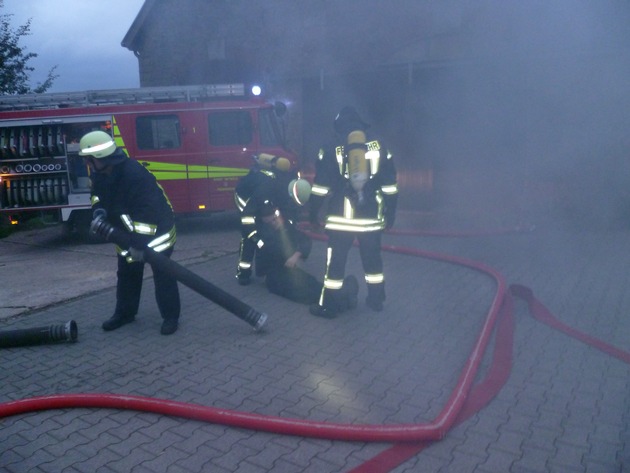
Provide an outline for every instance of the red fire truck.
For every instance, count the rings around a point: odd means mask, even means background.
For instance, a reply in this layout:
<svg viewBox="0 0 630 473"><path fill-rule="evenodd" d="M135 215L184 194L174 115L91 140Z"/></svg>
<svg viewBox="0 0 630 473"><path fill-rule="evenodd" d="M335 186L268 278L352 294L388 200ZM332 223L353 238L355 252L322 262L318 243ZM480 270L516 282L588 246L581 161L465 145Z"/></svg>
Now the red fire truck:
<svg viewBox="0 0 630 473"><path fill-rule="evenodd" d="M26 213L42 212L55 214L68 229L85 229L91 218L90 202L89 173L84 160L78 155L80 138L89 131L103 130L111 134L118 145L155 175L169 197L176 213L217 212L235 208L233 193L237 180L246 173L253 163L252 156L262 152L287 158L297 167L297 156L285 148L281 118L286 108L280 103L273 104L248 92L243 84L212 85L105 90L70 93L29 94L16 96L0 96L0 212L9 215L13 222Z"/></svg>

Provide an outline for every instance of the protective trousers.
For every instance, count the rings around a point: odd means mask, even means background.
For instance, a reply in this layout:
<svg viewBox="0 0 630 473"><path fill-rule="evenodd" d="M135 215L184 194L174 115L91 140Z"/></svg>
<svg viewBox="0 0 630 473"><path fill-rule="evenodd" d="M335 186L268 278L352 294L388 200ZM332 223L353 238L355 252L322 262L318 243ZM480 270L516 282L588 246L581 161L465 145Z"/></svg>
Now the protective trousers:
<svg viewBox="0 0 630 473"><path fill-rule="evenodd" d="M341 293L348 253L356 237L359 244L359 251L368 291L368 300L377 303L382 303L385 299L385 295L382 258L381 253L381 231L365 232L355 232L333 231L327 231L329 237L328 246L327 265L324 286L320 299L319 305L327 309L335 309L338 302L342 297Z"/></svg>
<svg viewBox="0 0 630 473"><path fill-rule="evenodd" d="M118 256L117 285L116 295L117 299L115 313L124 317L134 317L138 312L143 281L144 262L136 262L128 263L124 257ZM180 298L176 279L152 265L156 301L163 320L178 320L180 313ZM160 254L170 257L174 248L170 248Z"/></svg>
<svg viewBox="0 0 630 473"><path fill-rule="evenodd" d="M256 250L256 244L251 239L243 237L241 239L239 253L239 260L237 270L237 278L242 279L249 279L252 275L252 266Z"/></svg>
<svg viewBox="0 0 630 473"><path fill-rule="evenodd" d="M307 304L313 304L317 302L322 290L322 283L313 276L300 268L289 268L281 267L270 270L266 276L266 284L269 291L274 294L281 296L298 303Z"/></svg>

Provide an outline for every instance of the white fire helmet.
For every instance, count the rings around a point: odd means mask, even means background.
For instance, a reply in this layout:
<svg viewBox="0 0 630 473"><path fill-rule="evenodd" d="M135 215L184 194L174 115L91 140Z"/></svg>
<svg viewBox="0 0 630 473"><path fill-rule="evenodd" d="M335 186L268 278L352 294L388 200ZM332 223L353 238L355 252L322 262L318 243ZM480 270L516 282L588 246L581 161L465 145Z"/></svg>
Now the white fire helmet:
<svg viewBox="0 0 630 473"><path fill-rule="evenodd" d="M299 179L294 179L289 183L288 190L290 196L297 204L301 206L307 203L310 198L311 192L311 185L306 179L298 178Z"/></svg>
<svg viewBox="0 0 630 473"><path fill-rule="evenodd" d="M82 156L92 156L98 159L105 158L114 153L117 147L112 137L104 131L93 131L86 134L80 139L79 148L80 148L79 155Z"/></svg>

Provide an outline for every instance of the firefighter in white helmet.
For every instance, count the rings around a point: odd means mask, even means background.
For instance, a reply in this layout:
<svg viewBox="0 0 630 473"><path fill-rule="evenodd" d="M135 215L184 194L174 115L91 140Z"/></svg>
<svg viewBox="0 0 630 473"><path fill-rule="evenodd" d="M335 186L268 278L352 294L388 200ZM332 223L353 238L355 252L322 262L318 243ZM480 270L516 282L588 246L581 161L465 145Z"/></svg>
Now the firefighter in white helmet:
<svg viewBox="0 0 630 473"><path fill-rule="evenodd" d="M318 302L309 309L313 315L329 318L335 317L339 313L337 300L343 286L345 269L348 253L355 239L358 240L360 255L363 266L367 288L366 304L374 311L382 311L385 298L385 282L381 252L381 239L383 231L394 224L398 193L396 172L392 155L379 140L366 138L366 131L369 125L362 120L354 107L344 107L334 119L334 129L339 141L332 148L320 150L316 165L316 172L310 202L310 220L312 225L319 226L321 208L325 202L324 226L329 238L328 242L327 263L323 289Z"/></svg>
<svg viewBox="0 0 630 473"><path fill-rule="evenodd" d="M176 238L173 210L166 195L154 176L136 160L130 159L122 148L117 147L112 137L104 131L93 131L83 136L80 141L80 155L86 157L91 171L91 198L94 220L106 219L112 226L126 232L129 243L123 247L117 247L118 259L116 306L113 315L101 325L105 331L114 330L134 320L138 311L142 286L144 269L143 252L148 247L167 256L172 254ZM162 317L161 333L166 336L177 331L180 312L180 297L176 279L153 266L156 301Z"/></svg>

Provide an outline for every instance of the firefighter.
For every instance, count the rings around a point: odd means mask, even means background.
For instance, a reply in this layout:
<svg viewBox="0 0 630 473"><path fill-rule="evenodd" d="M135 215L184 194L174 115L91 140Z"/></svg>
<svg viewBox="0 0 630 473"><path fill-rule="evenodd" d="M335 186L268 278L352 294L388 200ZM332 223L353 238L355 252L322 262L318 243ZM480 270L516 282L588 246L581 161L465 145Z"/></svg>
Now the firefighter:
<svg viewBox="0 0 630 473"><path fill-rule="evenodd" d="M118 259L116 305L113 316L102 324L102 329L109 332L133 321L138 311L143 280L144 265L143 256L144 249L148 247L167 256L172 254L176 238L173 210L167 197L153 175L137 161L129 158L123 149L117 147L112 137L104 131L93 131L83 136L80 141L80 155L86 157L91 171L91 198L94 223L105 218L113 227L127 232L129 244L123 247L117 246ZM180 297L176 279L153 266L156 301L162 317L161 334L169 335L177 331L180 312Z"/></svg>
<svg viewBox="0 0 630 473"><path fill-rule="evenodd" d="M323 286L322 282L300 267L300 262L308 259L312 246L312 241L308 236L299 230L291 220L285 219L280 210L273 202L267 201L262 205L260 220L257 230L257 245L258 249L256 261L257 274L265 277L266 286L271 293L284 297L295 302L309 305L317 302ZM356 307L357 303L358 283L354 276L345 277L343 288L344 296L338 309L342 311Z"/></svg>
<svg viewBox="0 0 630 473"><path fill-rule="evenodd" d="M248 174L241 178L237 184L234 195L236 205L240 212L241 228L241 238L239 252L239 259L237 267L236 278L240 285L248 285L251 281L252 269L256 252L255 236L257 219L263 203L268 200L276 203L286 216L293 219L297 218L298 212L296 202L287 192L287 185L298 176L291 169L291 165L288 159L264 154L253 157L255 162Z"/></svg>
<svg viewBox="0 0 630 473"><path fill-rule="evenodd" d="M343 107L334 120L334 130L338 139L337 146L320 150L315 169L316 173L311 195L309 218L312 225L319 226L320 212L326 203L324 227L329 238L324 286L317 304L311 306L310 311L313 315L330 318L337 316L336 304L343 281L348 253L355 239L358 243L367 286L366 306L377 312L382 311L386 296L381 251L381 239L383 231L394 224L398 193L396 172L392 155L379 140L367 140L366 133L368 126L353 107Z"/></svg>

